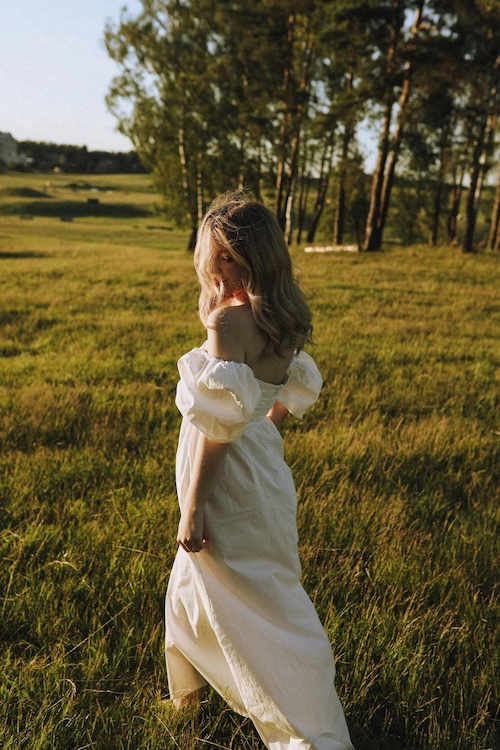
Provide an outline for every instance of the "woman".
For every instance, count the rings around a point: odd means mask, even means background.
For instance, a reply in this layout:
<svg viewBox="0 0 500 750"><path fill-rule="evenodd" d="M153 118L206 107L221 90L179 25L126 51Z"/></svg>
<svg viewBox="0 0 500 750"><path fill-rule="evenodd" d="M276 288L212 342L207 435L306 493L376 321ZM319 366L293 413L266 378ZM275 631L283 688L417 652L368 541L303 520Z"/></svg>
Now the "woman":
<svg viewBox="0 0 500 750"><path fill-rule="evenodd" d="M294 280L289 253L274 215L260 204L236 196L219 199L207 213L199 230L194 261L201 287L199 315L207 330L207 342L179 359L180 378L176 402L183 416L177 458L177 484L181 513L177 539L179 548L170 578L166 600L166 656L170 692L175 708L197 703L207 682L239 713L250 718L269 750L338 750L352 747L343 713L334 685L335 669L330 645L312 604L300 584L301 571L297 547L296 494L290 470L284 461L280 428L289 412L300 418L318 396L323 381L312 359L301 350L311 337L311 314Z"/></svg>

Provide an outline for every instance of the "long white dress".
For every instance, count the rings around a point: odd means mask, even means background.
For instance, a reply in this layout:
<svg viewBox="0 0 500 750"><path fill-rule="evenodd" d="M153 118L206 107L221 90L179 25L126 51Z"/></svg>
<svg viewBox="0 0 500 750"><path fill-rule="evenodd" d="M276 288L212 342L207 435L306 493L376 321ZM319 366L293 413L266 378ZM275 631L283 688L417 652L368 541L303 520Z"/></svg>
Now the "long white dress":
<svg viewBox="0 0 500 750"><path fill-rule="evenodd" d="M202 348L195 348L181 358L178 364L180 374L176 402L183 416L177 456L176 480L180 504L189 482L196 444L201 432L216 442L230 443L225 462L206 507L207 544L199 554L189 554L179 547L170 577L166 599L166 657L170 695L176 699L209 683L239 714L251 718L266 747L273 750L352 750L348 729L334 685L335 669L331 646L314 608L300 582L301 569L297 548L296 493L290 470L285 462L281 435L266 414L277 399L298 418L317 398L323 381L312 358L303 352L293 359L286 384L279 386L259 381L246 364L226 361L211 356Z"/></svg>

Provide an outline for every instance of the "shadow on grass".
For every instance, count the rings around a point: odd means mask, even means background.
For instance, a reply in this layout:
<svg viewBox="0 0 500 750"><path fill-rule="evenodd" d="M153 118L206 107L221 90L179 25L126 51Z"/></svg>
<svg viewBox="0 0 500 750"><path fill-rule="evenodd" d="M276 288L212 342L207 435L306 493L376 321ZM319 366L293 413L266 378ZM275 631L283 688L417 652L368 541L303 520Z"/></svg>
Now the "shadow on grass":
<svg viewBox="0 0 500 750"><path fill-rule="evenodd" d="M30 198L37 198L50 199L51 197L48 193L30 188L23 187L21 188L14 188L3 191L8 195L17 197Z"/></svg>
<svg viewBox="0 0 500 750"><path fill-rule="evenodd" d="M23 259L42 258L46 258L50 255L41 253L33 252L22 252L0 251L0 260L15 259Z"/></svg>
<svg viewBox="0 0 500 750"><path fill-rule="evenodd" d="M9 215L19 215L23 217L33 216L42 217L50 217L70 220L74 218L95 217L126 219L134 218L151 217L153 213L147 209L125 203L109 204L102 203L96 198L86 202L70 201L45 202L17 203L0 207L0 214Z"/></svg>

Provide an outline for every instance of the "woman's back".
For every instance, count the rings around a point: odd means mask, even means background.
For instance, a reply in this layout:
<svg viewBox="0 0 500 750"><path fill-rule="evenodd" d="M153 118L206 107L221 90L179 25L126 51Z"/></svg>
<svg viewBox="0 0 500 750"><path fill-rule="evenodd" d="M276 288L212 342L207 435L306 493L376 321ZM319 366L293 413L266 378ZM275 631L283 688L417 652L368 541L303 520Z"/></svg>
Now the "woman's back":
<svg viewBox="0 0 500 750"><path fill-rule="evenodd" d="M208 352L213 356L230 361L243 362L249 366L258 380L278 385L286 381L286 374L293 357L293 352L289 352L284 356L277 354L264 354L268 338L255 322L250 304L221 306L213 311L209 318L207 327L208 335Z"/></svg>

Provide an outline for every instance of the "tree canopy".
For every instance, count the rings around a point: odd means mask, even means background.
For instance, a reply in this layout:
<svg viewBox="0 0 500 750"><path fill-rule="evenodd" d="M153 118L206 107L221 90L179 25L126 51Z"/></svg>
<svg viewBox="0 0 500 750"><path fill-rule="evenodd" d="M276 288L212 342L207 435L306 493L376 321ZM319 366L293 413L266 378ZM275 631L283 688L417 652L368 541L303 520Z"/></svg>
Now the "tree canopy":
<svg viewBox="0 0 500 750"><path fill-rule="evenodd" d="M463 250L474 250L479 202L488 172L493 173L497 163L496 135L500 97L500 13L497 3L487 0L175 0L142 0L141 12L133 17L125 8L116 24L109 23L104 34L107 50L120 68L107 96L108 105L152 176L170 215L191 228L192 246L201 214L216 193L239 187L272 204L288 241L305 230L311 242L327 205L333 241L341 245L347 232L364 250L380 250L389 212L405 210L391 200L395 180L410 193L425 196L421 212L410 212L407 224L434 244L442 237L455 243L461 196L465 195ZM372 176L364 173L362 127L378 136L377 158ZM499 228L493 210L489 244L494 248Z"/></svg>

